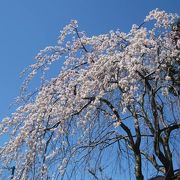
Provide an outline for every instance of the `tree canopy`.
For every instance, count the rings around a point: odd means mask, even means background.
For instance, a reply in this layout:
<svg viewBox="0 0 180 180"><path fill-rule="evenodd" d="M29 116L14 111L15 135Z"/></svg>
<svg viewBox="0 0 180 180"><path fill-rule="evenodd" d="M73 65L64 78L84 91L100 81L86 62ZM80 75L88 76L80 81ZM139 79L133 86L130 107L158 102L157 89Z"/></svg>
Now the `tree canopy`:
<svg viewBox="0 0 180 180"><path fill-rule="evenodd" d="M180 63L180 29L178 21L178 15L155 9L149 13L141 25L133 25L129 32L125 33L118 30L103 34L89 37L83 32L79 31L78 23L75 19L62 30L55 46L49 46L39 52L36 57L36 62L28 67L22 74L26 77L21 89L21 94L16 100L22 104L10 117L4 118L0 124L0 136L7 136L8 141L0 147L0 161L2 177L6 169L11 169L11 179L74 179L88 176L97 179L108 179L113 178L113 174L121 176L123 169L129 169L129 176L135 176L137 180L142 180L145 175L145 165L153 171L148 176L159 173L168 179L175 178L178 167L178 160L179 121ZM64 64L55 77L49 78L48 72L56 61L62 61ZM35 76L40 77L40 84L38 88L32 91L28 90L29 84Z"/></svg>

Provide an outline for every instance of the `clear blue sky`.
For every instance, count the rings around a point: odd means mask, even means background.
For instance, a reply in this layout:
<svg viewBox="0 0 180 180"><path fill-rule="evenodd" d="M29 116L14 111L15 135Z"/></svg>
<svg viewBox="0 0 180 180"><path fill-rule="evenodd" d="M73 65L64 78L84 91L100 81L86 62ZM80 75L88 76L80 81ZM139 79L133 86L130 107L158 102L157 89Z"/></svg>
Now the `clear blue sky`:
<svg viewBox="0 0 180 180"><path fill-rule="evenodd" d="M0 0L0 86L0 119L10 114L11 110L9 107L13 100L19 93L19 88L22 82L22 80L18 77L21 71L30 64L34 62L34 58L38 51L48 45L55 44L60 30L72 19L77 19L81 30L85 30L89 35L105 33L112 29L116 29L118 28L123 31L128 31L133 23L141 24L144 18L151 9L158 8L163 9L169 12L176 12L180 15L180 0L28 0Z"/></svg>
<svg viewBox="0 0 180 180"><path fill-rule="evenodd" d="M133 22L134 23L140 24L149 11L157 7L171 12L178 12L180 15L180 0L28 0L0 0L0 86L0 119L10 113L9 106L13 101L13 100L19 93L19 88L22 82L22 81L19 77L20 72L27 66L33 62L34 58L38 51L48 45L55 44L60 30L72 19L76 19L79 21L80 29L85 31L90 35L104 33L112 29L116 29L118 28L123 31L128 31Z"/></svg>

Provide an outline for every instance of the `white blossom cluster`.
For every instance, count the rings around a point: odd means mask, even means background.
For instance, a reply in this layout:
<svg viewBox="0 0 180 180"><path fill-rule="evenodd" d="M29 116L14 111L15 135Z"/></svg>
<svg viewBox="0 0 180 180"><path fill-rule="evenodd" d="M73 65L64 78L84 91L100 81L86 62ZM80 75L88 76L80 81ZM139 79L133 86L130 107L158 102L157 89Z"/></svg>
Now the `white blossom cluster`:
<svg viewBox="0 0 180 180"><path fill-rule="evenodd" d="M168 89L171 84L171 78L167 73L167 65L175 63L180 54L175 45L171 37L170 29L172 24L179 16L167 13L156 9L152 11L145 19L145 23L141 26L133 25L129 33L125 33L118 31L110 31L109 33L90 37L87 37L84 32L79 32L78 29L77 21L73 21L62 30L56 46L47 47L36 56L36 63L27 68L25 73L29 73L23 84L22 91L22 96L26 96L26 91L29 83L36 74L41 70L44 76L54 61L64 61L64 67L56 77L42 84L34 98L16 110L11 117L3 119L0 124L0 135L8 134L9 140L0 149L0 163L6 166L12 166L14 163L16 168L14 179L27 179L35 175L38 179L47 177L48 171L52 172L51 164L56 163L57 169L54 175L57 176L57 171L62 175L68 163L68 153L73 152L73 148L69 150L66 149L69 143L66 139L66 135L70 136L72 145L83 142L83 139L91 126L95 123L94 118L103 98L111 98L111 93L117 94L116 90L121 89L119 104L115 107L121 109L125 114L128 105L140 101L141 91L145 88L143 85L144 79L141 77L152 77L151 88L155 87L165 95L168 96ZM107 117L111 120L116 128L121 125L120 119L113 115L113 110L105 113ZM145 27L151 20L155 20L155 25L151 29ZM163 35L159 35L158 28L163 32ZM67 150L67 154L62 153Z"/></svg>

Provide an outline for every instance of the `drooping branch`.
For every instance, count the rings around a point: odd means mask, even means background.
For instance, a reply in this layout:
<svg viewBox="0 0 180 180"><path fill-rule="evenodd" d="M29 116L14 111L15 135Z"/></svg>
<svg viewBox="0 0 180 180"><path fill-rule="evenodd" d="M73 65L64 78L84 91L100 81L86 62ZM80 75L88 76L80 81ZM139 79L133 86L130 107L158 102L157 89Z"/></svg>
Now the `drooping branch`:
<svg viewBox="0 0 180 180"><path fill-rule="evenodd" d="M120 121L120 125L127 134L128 136L132 147L134 147L134 141L130 130L122 121L117 110L115 108L107 99L101 98L100 97L100 101L104 102L113 112L116 116L118 121Z"/></svg>
<svg viewBox="0 0 180 180"><path fill-rule="evenodd" d="M165 131L169 134L174 130L179 129L180 128L180 124L171 124L171 125L160 130L160 134L161 133Z"/></svg>

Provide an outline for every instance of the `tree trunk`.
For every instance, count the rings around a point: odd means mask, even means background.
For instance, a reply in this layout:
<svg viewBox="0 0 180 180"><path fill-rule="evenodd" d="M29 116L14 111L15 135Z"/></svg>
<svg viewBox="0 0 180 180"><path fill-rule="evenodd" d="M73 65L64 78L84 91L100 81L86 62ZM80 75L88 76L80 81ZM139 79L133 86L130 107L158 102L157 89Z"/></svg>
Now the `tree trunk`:
<svg viewBox="0 0 180 180"><path fill-rule="evenodd" d="M136 180L143 180L144 178L143 174L142 173L142 167L141 160L141 156L140 152L137 152L135 155L135 172Z"/></svg>
<svg viewBox="0 0 180 180"><path fill-rule="evenodd" d="M166 172L166 176L165 180L173 180L175 175L174 174L172 161L170 162L169 163L167 167L165 167Z"/></svg>

